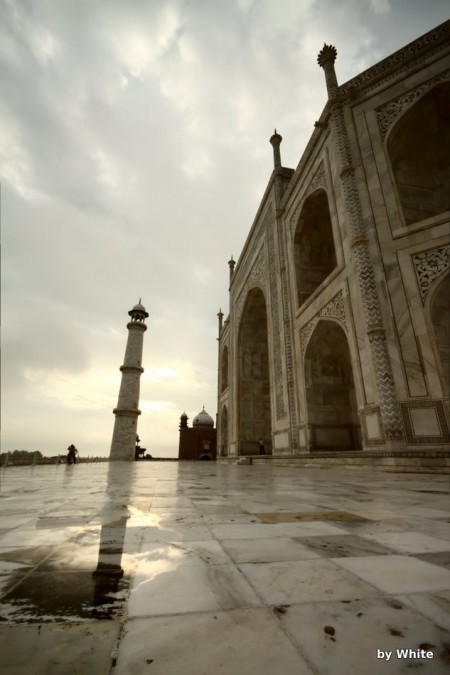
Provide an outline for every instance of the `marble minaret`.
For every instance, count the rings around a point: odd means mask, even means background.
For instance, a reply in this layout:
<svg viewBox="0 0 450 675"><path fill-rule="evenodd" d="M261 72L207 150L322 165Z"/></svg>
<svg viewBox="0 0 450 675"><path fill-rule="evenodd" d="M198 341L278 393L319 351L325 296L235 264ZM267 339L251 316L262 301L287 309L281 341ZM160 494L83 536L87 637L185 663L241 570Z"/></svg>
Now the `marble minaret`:
<svg viewBox="0 0 450 675"><path fill-rule="evenodd" d="M117 406L113 411L115 418L115 422L110 454L110 460L134 460L137 431L137 419L141 412L138 408L139 404L140 377L144 370L141 365L142 361L143 339L146 330L145 319L149 316L144 307L140 302L128 312L131 318L127 326L129 332L125 354L124 363L120 368L122 377Z"/></svg>

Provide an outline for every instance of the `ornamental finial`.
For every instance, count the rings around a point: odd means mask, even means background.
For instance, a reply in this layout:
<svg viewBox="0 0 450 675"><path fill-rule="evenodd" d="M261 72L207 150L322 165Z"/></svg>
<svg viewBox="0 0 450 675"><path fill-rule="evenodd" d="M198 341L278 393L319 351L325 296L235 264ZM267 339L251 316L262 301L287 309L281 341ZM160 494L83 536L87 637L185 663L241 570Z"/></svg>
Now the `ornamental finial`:
<svg viewBox="0 0 450 675"><path fill-rule="evenodd" d="M323 68L327 62L331 61L334 65L337 55L337 50L334 46L324 43L324 45L318 56L317 61L319 65Z"/></svg>

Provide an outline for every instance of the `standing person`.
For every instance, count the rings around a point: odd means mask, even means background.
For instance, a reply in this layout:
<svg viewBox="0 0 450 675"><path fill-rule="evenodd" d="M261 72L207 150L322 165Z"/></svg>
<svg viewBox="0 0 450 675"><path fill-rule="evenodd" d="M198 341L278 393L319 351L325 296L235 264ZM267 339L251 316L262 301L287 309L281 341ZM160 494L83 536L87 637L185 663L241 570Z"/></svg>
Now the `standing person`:
<svg viewBox="0 0 450 675"><path fill-rule="evenodd" d="M265 448L264 443L262 438L260 438L259 441L259 455L265 455Z"/></svg>
<svg viewBox="0 0 450 675"><path fill-rule="evenodd" d="M76 448L72 443L68 448L67 463L70 464L76 464L76 455L78 452Z"/></svg>

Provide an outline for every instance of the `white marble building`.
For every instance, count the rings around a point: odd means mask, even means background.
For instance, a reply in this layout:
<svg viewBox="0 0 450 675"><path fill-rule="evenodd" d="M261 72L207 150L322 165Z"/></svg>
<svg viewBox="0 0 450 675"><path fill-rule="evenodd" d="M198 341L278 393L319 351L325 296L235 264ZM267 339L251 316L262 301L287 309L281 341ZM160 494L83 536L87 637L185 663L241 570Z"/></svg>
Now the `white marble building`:
<svg viewBox="0 0 450 675"><path fill-rule="evenodd" d="M450 22L446 22L342 85L338 85L334 68L336 48L324 45L317 62L324 69L328 99L296 170L281 166L280 134L272 135L274 168L238 263L230 262L230 313L223 323L219 313L218 456L258 454L258 440L262 437L267 453L282 456L324 452L449 450L449 279L450 165Z"/></svg>

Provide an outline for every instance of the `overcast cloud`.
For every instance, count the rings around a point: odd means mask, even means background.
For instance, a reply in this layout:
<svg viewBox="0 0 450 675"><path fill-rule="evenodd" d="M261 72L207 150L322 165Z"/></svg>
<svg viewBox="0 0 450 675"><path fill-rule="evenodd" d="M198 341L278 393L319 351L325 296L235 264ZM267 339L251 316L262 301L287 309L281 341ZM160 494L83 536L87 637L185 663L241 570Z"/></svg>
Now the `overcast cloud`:
<svg viewBox="0 0 450 675"><path fill-rule="evenodd" d="M0 5L0 148L2 183L2 450L40 450L47 454L63 453L72 441L83 455L108 455L126 340L127 311L141 298L150 315L145 336L139 429L143 443L153 455L177 455L179 417L184 409L191 419L204 406L215 417L217 397L217 311L228 311L228 264L231 253L238 258L273 168L269 139L275 126L283 136L282 165L295 168L326 100L325 81L315 59L325 41L338 48L336 72L342 83L448 18L448 0L126 0L4 0Z"/></svg>

